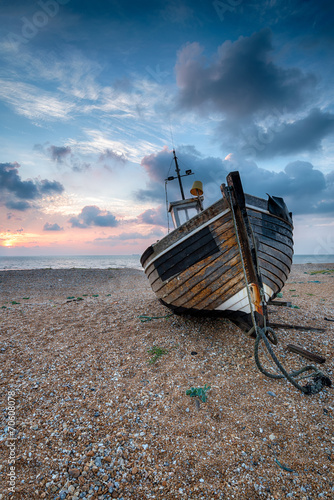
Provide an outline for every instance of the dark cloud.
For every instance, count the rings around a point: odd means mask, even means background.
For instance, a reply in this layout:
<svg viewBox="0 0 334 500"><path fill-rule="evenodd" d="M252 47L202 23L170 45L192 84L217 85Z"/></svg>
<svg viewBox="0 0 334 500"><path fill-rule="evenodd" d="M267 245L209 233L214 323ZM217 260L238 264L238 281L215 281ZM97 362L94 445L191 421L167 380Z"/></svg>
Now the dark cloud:
<svg viewBox="0 0 334 500"><path fill-rule="evenodd" d="M107 160L116 160L116 161L124 164L127 160L126 156L122 153L120 154L108 148L99 156L99 161L102 162L106 161Z"/></svg>
<svg viewBox="0 0 334 500"><path fill-rule="evenodd" d="M179 52L176 67L176 76L178 85L180 89L179 104L182 108L193 110L197 109L220 112L225 116L242 118L259 113L266 113L274 108L281 110L294 111L299 109L304 105L315 86L316 78L312 75L305 75L299 68L283 68L275 65L271 58L271 53L273 49L270 29L264 29L248 37L240 37L236 42L226 41L220 46L215 57L210 61L203 56L203 48L197 43L188 44Z"/></svg>
<svg viewBox="0 0 334 500"><path fill-rule="evenodd" d="M297 161L287 164L283 171L275 172L258 167L255 162L247 162L231 158L233 160L226 162L230 165L228 171L239 170L245 192L265 198L267 193L278 196L283 197L289 209L295 214L312 214L320 213L329 215L334 213L334 184L332 180L334 176L334 171L326 176L319 170L314 167L311 163L303 161Z"/></svg>
<svg viewBox="0 0 334 500"><path fill-rule="evenodd" d="M225 180L228 173L235 170L239 171L245 192L258 196L266 198L266 193L283 197L286 201L290 210L297 214L322 213L333 213L334 195L334 171L326 175L309 162L303 161L290 162L282 171L276 172L261 168L253 161L246 160L241 156L228 155L224 160L214 157L204 157L195 148L188 146L178 147L177 154L182 171L191 168L196 175L184 178L184 190L187 198L193 180L202 180L204 188L205 206L208 206L220 198L220 186ZM172 153L164 150L143 160L142 164L148 173L150 179L161 179L161 170L163 164L168 170ZM164 204L157 208L148 209L138 216L138 222L166 226L166 214ZM168 182L168 195L170 201L180 199L177 181ZM175 174L171 169L170 174Z"/></svg>
<svg viewBox="0 0 334 500"><path fill-rule="evenodd" d="M62 231L63 229L63 227L60 227L57 223L53 223L53 224L46 222L43 228L44 231Z"/></svg>
<svg viewBox="0 0 334 500"><path fill-rule="evenodd" d="M60 182L56 181L43 180L41 181L40 182L40 192L44 194L48 194L61 193L65 190L63 186Z"/></svg>
<svg viewBox="0 0 334 500"><path fill-rule="evenodd" d="M69 221L73 227L80 228L86 228L94 226L101 227L115 227L118 225L118 221L115 216L108 211L104 211L96 206L85 206L82 210L79 216L70 218Z"/></svg>
<svg viewBox="0 0 334 500"><path fill-rule="evenodd" d="M19 198L26 199L37 199L39 192L36 183L31 180L26 181L22 181L18 173L18 170L20 166L18 163L15 162L11 163L0 163L0 187L1 191L7 190Z"/></svg>
<svg viewBox="0 0 334 500"><path fill-rule="evenodd" d="M305 118L300 119L290 122L272 122L269 127L255 126L243 132L244 144L241 146L246 155L252 155L260 157L271 157L274 155L287 155L294 154L305 151L315 151L321 149L322 140L329 135L334 133L334 114L317 109L313 109ZM227 133L229 129L229 137L231 137L232 131L230 124L226 123L224 127Z"/></svg>
<svg viewBox="0 0 334 500"><path fill-rule="evenodd" d="M51 146L47 148L47 150L52 160L58 163L62 163L67 156L71 154L71 148L69 147L51 145Z"/></svg>
<svg viewBox="0 0 334 500"><path fill-rule="evenodd" d="M18 210L20 211L24 211L30 208L31 208L31 206L28 202L24 201L10 201L10 200L6 202L5 205L8 209Z"/></svg>
<svg viewBox="0 0 334 500"><path fill-rule="evenodd" d="M203 182L206 197L209 202L215 201L220 192L219 188L220 184L227 174L226 165L222 159L215 157L205 157L192 146L181 146L177 148L177 156L182 175L187 170L192 170L194 175L189 176L182 178L185 196L188 196L194 180L199 180ZM141 201L157 201L161 203L165 198L164 186L165 184L164 180L170 176L175 176L175 165L172 152L165 148L158 153L144 157L141 163L148 175L149 179L147 185L147 189L142 189L135 192L135 198ZM177 180L173 180L167 184L168 198L169 201L180 199L180 192Z"/></svg>
<svg viewBox="0 0 334 500"><path fill-rule="evenodd" d="M162 205L158 207L146 210L138 216L138 222L144 224L149 224L151 225L164 226L164 228L167 224L167 220L166 207Z"/></svg>
<svg viewBox="0 0 334 500"><path fill-rule="evenodd" d="M22 180L19 174L20 165L15 162L11 163L0 163L0 192L2 193L6 207L9 208L23 211L31 207L30 203L27 201L37 200L41 198L45 195L59 194L63 192L64 188L61 183L54 181L50 181L46 179L42 180ZM13 196L18 199L8 199L9 196Z"/></svg>

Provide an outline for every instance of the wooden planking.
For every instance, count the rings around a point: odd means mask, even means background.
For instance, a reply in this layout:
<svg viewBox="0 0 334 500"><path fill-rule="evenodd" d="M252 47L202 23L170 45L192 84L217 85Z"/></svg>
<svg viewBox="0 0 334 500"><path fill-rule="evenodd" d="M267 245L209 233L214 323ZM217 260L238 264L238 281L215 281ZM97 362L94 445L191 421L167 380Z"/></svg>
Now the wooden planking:
<svg viewBox="0 0 334 500"><path fill-rule="evenodd" d="M284 284L284 281L273 274L268 270L262 267L261 272L262 278L264 283L271 287L271 288L275 293L283 288Z"/></svg>
<svg viewBox="0 0 334 500"><path fill-rule="evenodd" d="M228 227L232 225L232 217L230 211L211 223L207 227L211 230L215 230L220 228L224 229L226 225ZM150 273L154 271L155 267L155 261L166 255L165 259L170 255L170 251L164 252L163 256L159 256L159 252L155 250L155 254L153 255L151 260L156 259L146 267L146 274L150 279ZM189 241L192 236L187 237L184 233L181 238L186 238L182 243ZM176 253L179 246L177 241L172 244L176 245L171 251L176 249ZM195 236L200 232L202 231L198 231ZM189 250L191 251L191 247Z"/></svg>
<svg viewBox="0 0 334 500"><path fill-rule="evenodd" d="M220 305L227 300L231 298L237 293L243 289L245 285L244 275L241 270L239 273L235 275L231 280L225 280L223 284L218 288L216 289L214 294L212 294L202 301L197 303L195 307L198 309L214 310Z"/></svg>
<svg viewBox="0 0 334 500"><path fill-rule="evenodd" d="M261 235L260 239L260 243L264 243L267 247L267 251L270 255L271 251L269 248L271 249L272 248L278 250L288 257L290 258L291 262L292 262L293 249L291 245L287 245L283 243L272 238L270 238L264 235Z"/></svg>
<svg viewBox="0 0 334 500"><path fill-rule="evenodd" d="M290 258L290 256L271 246L269 246L265 243L263 241L259 240L258 249L257 248L258 253L262 253L267 256L271 257L277 261L277 264L280 263L286 266L289 270L290 273L290 271L292 263L292 254Z"/></svg>
<svg viewBox="0 0 334 500"><path fill-rule="evenodd" d="M240 270L240 262L239 255L234 254L235 255L231 258L230 263L225 263L220 259L219 264L213 272L209 267L208 271L204 268L199 271L196 276L196 284L194 284L188 288L187 283L184 288L184 294L177 299L173 300L173 304L189 308L194 307L199 302L205 299L212 294L216 298L215 292L223 283L228 281L234 277ZM231 249L229 253L233 256L233 249Z"/></svg>
<svg viewBox="0 0 334 500"><path fill-rule="evenodd" d="M176 247L173 248L172 251L165 254L155 261L154 265L162 281L165 281L191 267L210 255L214 255L219 252L219 248L209 227L205 227L199 232L189 238Z"/></svg>
<svg viewBox="0 0 334 500"><path fill-rule="evenodd" d="M283 271L277 267L259 257L259 263L262 273L262 269L263 269L270 272L273 276L276 276L278 280L284 283L285 282L287 278Z"/></svg>
<svg viewBox="0 0 334 500"><path fill-rule="evenodd" d="M261 237L266 237L274 240L275 241L282 243L290 247L293 245L292 234L291 236L287 236L273 229L266 228L260 225L254 224L252 224L253 232ZM251 221L252 223L252 218Z"/></svg>
<svg viewBox="0 0 334 500"><path fill-rule="evenodd" d="M221 199L179 227L174 230L166 236L152 246L154 250L154 254L149 256L144 264L146 265L157 255L161 252L165 250L170 246L189 233L219 214L225 210L229 209L227 202L222 197Z"/></svg>
<svg viewBox="0 0 334 500"><path fill-rule="evenodd" d="M275 225L280 226L283 228L289 228L293 229L293 226L286 221L272 214L268 213L259 212L253 209L249 208L247 208L247 212L250 217L255 217L260 218L265 221L267 222L277 224Z"/></svg>
<svg viewBox="0 0 334 500"><path fill-rule="evenodd" d="M290 267L288 266L284 263L276 258L271 254L265 253L262 251L258 250L257 252L258 258L264 260L265 262L263 265L266 269L267 263L272 265L278 268L280 272L284 275L285 279L287 279L290 272Z"/></svg>
<svg viewBox="0 0 334 500"><path fill-rule="evenodd" d="M246 204L252 205L262 209L263 210L267 210L268 212L268 201L258 197L244 193Z"/></svg>
<svg viewBox="0 0 334 500"><path fill-rule="evenodd" d="M220 250L220 251L226 247L230 246L230 244L226 243L234 234L233 223L232 225L231 217L224 217L224 218L217 220L212 226L212 228L210 224L209 228L212 229L211 234ZM151 285L155 291L159 288L159 284L156 288L155 282L158 278L161 281L158 270L155 269L155 262L147 268L146 273L149 279ZM193 253L193 248L189 245L188 254L186 254L190 256L194 253L196 257L197 251L196 249ZM202 261L206 257L204 254ZM166 265L168 265L168 261L166 261ZM226 245L223 247L220 245Z"/></svg>
<svg viewBox="0 0 334 500"><path fill-rule="evenodd" d="M288 238L293 242L293 236L291 227L287 225L286 227L277 224L273 221L269 221L259 217L249 216L249 217L253 230L259 233L262 233L262 231L274 231L275 234L279 234Z"/></svg>
<svg viewBox="0 0 334 500"><path fill-rule="evenodd" d="M235 257L237 250L234 245L234 239L230 238L221 245L221 252L218 256L211 257L205 260L182 273L177 277L163 284L159 291L159 297L164 299L167 295L171 295L171 301L181 296L196 285L202 275L208 280L210 279L210 275L216 271L221 272L221 269L227 262Z"/></svg>

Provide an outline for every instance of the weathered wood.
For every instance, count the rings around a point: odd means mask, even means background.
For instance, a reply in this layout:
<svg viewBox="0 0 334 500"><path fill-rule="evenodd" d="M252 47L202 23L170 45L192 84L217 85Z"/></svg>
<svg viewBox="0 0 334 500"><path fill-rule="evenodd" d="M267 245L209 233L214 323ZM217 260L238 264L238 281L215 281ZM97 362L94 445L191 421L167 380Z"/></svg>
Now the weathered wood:
<svg viewBox="0 0 334 500"><path fill-rule="evenodd" d="M287 301L278 301L270 300L268 303L268 305L278 306L285 307L291 307L291 302Z"/></svg>
<svg viewBox="0 0 334 500"><path fill-rule="evenodd" d="M229 317L246 331L250 329L252 322L247 298L244 292L236 296L228 306L238 310L221 310L217 308L240 292L245 289L246 283L231 210L233 207L247 281L252 288L252 301L255 311L256 320L261 327L266 313L266 305L261 303L259 290L265 283L271 289L266 291L267 296L280 290L287 278L291 267L293 251L292 225L276 214L259 212L268 208L268 202L259 198L244 194L238 172L231 172L227 178L228 188L222 188L223 198L185 223L151 246L143 255L141 260L152 288L158 298L171 308L179 311L197 313L206 312ZM252 204L252 209L247 208L246 203Z"/></svg>
<svg viewBox="0 0 334 500"><path fill-rule="evenodd" d="M169 300L173 302L177 300L181 302L177 304L182 306L184 302L195 296L200 292L209 295L215 291L217 280L224 280L228 281L228 275L225 273L230 271L232 277L233 276L240 272L240 268L236 266L240 263L239 255L233 247L228 253L229 257L226 263L222 262L221 258L216 259L214 264L210 263L202 267L197 267L196 274L187 279L190 275L190 270L184 273L180 279L174 278L176 282L170 282L161 290L160 290L158 295L165 300ZM179 283L182 277L183 281L180 285Z"/></svg>
<svg viewBox="0 0 334 500"><path fill-rule="evenodd" d="M222 234L228 231L233 231L233 227L231 214L230 212L224 215L223 215L217 220L209 224L207 227L209 227L210 231L214 231L214 233L218 238ZM156 269L155 264L155 260L153 260L157 255L158 257L157 261L160 257L161 251L155 248L155 255L150 259L154 261L149 264L146 269L146 274L150 280L151 283L153 283L153 279L152 281L150 275ZM227 235L222 238L226 239L230 237L230 234L225 234ZM180 235L180 239L186 235ZM163 255L168 255L169 253L168 251ZM189 252L191 253L192 249L190 247ZM220 237L220 241L223 239ZM174 244L178 244L175 241ZM187 237L186 241L189 239ZM179 257L182 258L182 255Z"/></svg>
<svg viewBox="0 0 334 500"><path fill-rule="evenodd" d="M258 239L258 252L262 252L266 255L272 256L273 258L277 260L277 265L281 262L286 265L290 272L292 264L293 249L289 249L289 253L285 253L280 250L268 245L263 241L262 242L261 237L259 238Z"/></svg>
<svg viewBox="0 0 334 500"><path fill-rule="evenodd" d="M259 259L262 259L263 263L263 264L260 265L265 268L267 267L267 263L276 267L284 277L284 282L288 277L290 272L290 268L285 264L271 255L266 254L262 251L258 250L257 254Z"/></svg>
<svg viewBox="0 0 334 500"><path fill-rule="evenodd" d="M287 350L294 353L298 354L308 359L317 363L321 364L325 363L326 359L324 357L300 347L292 344L288 344L287 346Z"/></svg>
<svg viewBox="0 0 334 500"><path fill-rule="evenodd" d="M242 282L238 289L244 286L244 280L238 254L233 260L233 265L230 267L221 267L215 274L216 279L209 284L207 284L207 280L203 280L200 291L194 290L197 291L191 299L178 305L183 305L184 307L207 308L213 308L212 303L214 302L219 305L226 300L229 295L236 293L237 292L232 292L235 286Z"/></svg>
<svg viewBox="0 0 334 500"><path fill-rule="evenodd" d="M274 239L272 240L280 242L290 247L294 244L293 243L292 237L293 236L284 234L283 235L281 231L275 231L275 229L272 225L269 227L267 227L262 224L256 225L254 222L254 217L252 220L251 218L252 226L256 234L269 238Z"/></svg>
<svg viewBox="0 0 334 500"><path fill-rule="evenodd" d="M269 271L271 275L277 279L275 280L279 285L279 282L281 282L283 287L285 281L287 277L286 277L285 273L282 272L280 268L265 260L262 257L258 256L258 260L261 269L265 269L268 273Z"/></svg>
<svg viewBox="0 0 334 500"><path fill-rule="evenodd" d="M295 329L298 330L305 330L319 332L323 332L327 330L323 328L317 328L313 327L296 325L281 323L271 322L267 322L268 326L275 328Z"/></svg>
<svg viewBox="0 0 334 500"><path fill-rule="evenodd" d="M219 247L220 252L211 256L205 257L198 263L185 270L187 272L182 272L177 276L178 282L178 286L182 286L184 281L197 272L203 267L210 263L213 264L218 257L218 265L222 264L221 260L226 261L231 255L223 255L236 245L234 231L232 227L227 227L222 225L217 231L213 231L216 243ZM162 281L157 270L153 268L154 270L148 276L152 289L156 292L169 283L170 283L170 280ZM152 266L154 266L153 262Z"/></svg>
<svg viewBox="0 0 334 500"><path fill-rule="evenodd" d="M260 220L264 222L270 224L270 226L274 226L278 228L282 228L282 230L286 230L291 232L292 234L293 230L293 226L289 223L286 221L279 218L278 217L271 214L258 211L256 211L256 209L251 208L247 208L247 212L249 217L252 219L254 218L256 224L256 220Z"/></svg>
<svg viewBox="0 0 334 500"><path fill-rule="evenodd" d="M173 244L193 230L197 228L228 208L227 202L222 198L202 212L195 216L184 224L174 230L166 236L159 241L152 245L154 249L154 254L148 257L144 265L146 266L154 256L158 254Z"/></svg>
<svg viewBox="0 0 334 500"><path fill-rule="evenodd" d="M162 281L165 281L203 260L204 258L218 253L219 252L219 248L209 228L206 227L167 253L162 256L154 262L154 264Z"/></svg>

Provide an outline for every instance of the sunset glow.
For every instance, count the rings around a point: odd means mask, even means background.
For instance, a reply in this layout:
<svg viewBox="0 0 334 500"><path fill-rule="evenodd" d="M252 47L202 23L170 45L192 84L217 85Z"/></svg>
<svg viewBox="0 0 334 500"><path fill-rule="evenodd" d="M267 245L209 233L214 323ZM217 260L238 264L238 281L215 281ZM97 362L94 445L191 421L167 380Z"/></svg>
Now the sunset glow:
<svg viewBox="0 0 334 500"><path fill-rule="evenodd" d="M169 182L165 193L165 179L174 174L171 150L176 149L182 171L190 168L204 185L205 208L221 197L220 186L230 171L239 170L245 191L264 198L267 193L283 197L295 218L295 253L334 252L333 216L334 212L333 152L334 116L332 93L332 6L314 2L239 2L223 12L222 2L172 1L140 3L111 0L107 2L52 1L57 8L50 17L43 2L5 0L2 4L0 55L1 156L0 163L0 255L87 254L138 254L167 232L166 202L180 198L177 182ZM33 24L43 15L48 22L42 27ZM185 180L185 192L189 193L191 181Z"/></svg>

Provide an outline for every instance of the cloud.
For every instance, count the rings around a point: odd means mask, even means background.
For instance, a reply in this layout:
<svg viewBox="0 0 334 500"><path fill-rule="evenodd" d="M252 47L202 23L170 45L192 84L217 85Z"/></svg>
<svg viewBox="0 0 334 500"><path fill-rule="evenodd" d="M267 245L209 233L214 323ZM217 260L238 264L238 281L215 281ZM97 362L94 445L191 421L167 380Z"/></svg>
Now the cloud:
<svg viewBox="0 0 334 500"><path fill-rule="evenodd" d="M116 160L116 161L124 164L127 160L126 155L125 157L124 153L119 153L110 149L111 148L107 148L104 152L100 154L99 159L99 161L103 162L107 160Z"/></svg>
<svg viewBox="0 0 334 500"><path fill-rule="evenodd" d="M204 189L207 200L212 202L216 200L220 193L219 185L226 176L228 165L220 158L216 157L204 156L192 146L179 146L177 150L177 156L182 175L187 170L192 170L195 175L183 178L182 181L186 198L195 179L204 182ZM165 179L170 176L175 176L175 164L173 158L173 153L165 147L160 152L144 157L141 163L149 178L146 189L137 190L134 194L135 198L141 201L149 201L162 202L166 196L164 191ZM178 182L177 180L169 181L167 185L168 200L176 200L181 198Z"/></svg>
<svg viewBox="0 0 334 500"><path fill-rule="evenodd" d="M50 181L46 179L42 180L22 180L19 174L20 165L15 162L11 163L0 163L0 191L5 199L5 204L8 208L20 210L26 210L31 206L27 201L39 199L46 195L60 194L65 190L62 184L56 181ZM17 200L7 198L11 195L19 199Z"/></svg>
<svg viewBox="0 0 334 500"><path fill-rule="evenodd" d="M148 239L150 240L160 238L166 234L164 232L158 229L156 229L148 233L131 232L127 233L122 233L118 235L111 235L105 238L101 237L94 239L94 242L100 244L106 244L111 242L120 241L126 242L128 241L132 243L135 240L144 240Z"/></svg>
<svg viewBox="0 0 334 500"><path fill-rule="evenodd" d="M79 216L70 218L69 221L73 228L86 228L94 226L101 227L115 227L118 225L118 221L115 216L108 211L102 211L99 207L95 206L85 206L82 210Z"/></svg>
<svg viewBox="0 0 334 500"><path fill-rule="evenodd" d="M303 161L296 161L288 163L282 172L274 172L258 167L255 162L246 162L241 158L239 159L231 156L227 163L229 163L229 171L235 170L239 170L244 189L247 193L266 198L266 193L278 196L283 197L290 211L296 214L334 214L334 170L325 176L322 172L309 162Z"/></svg>
<svg viewBox="0 0 334 500"><path fill-rule="evenodd" d="M145 211L138 216L138 222L142 224L147 224L161 226L166 226L167 224L167 220L166 207L161 205L160 207L145 210Z"/></svg>
<svg viewBox="0 0 334 500"><path fill-rule="evenodd" d="M12 107L17 114L22 115L32 120L38 119L42 121L67 120L75 105L68 100L59 95L41 89L40 87L25 83L0 79L0 98L11 107Z"/></svg>
<svg viewBox="0 0 334 500"><path fill-rule="evenodd" d="M58 146L52 145L48 147L48 151L52 160L59 163L62 163L66 157L70 154L71 154L71 148L67 146L66 147L62 146Z"/></svg>
<svg viewBox="0 0 334 500"><path fill-rule="evenodd" d="M30 208L31 208L31 204L25 201L10 201L10 200L6 202L5 205L8 209L18 210L20 211L24 211Z"/></svg>
<svg viewBox="0 0 334 500"><path fill-rule="evenodd" d="M312 109L306 117L288 122L279 122L279 118L267 127L259 125L255 125L243 133L244 141L240 146L246 155L255 155L259 157L271 157L274 155L288 155L308 151L312 152L321 149L322 140L329 135L334 133L334 114L316 109ZM226 123L224 127L226 133L231 137L232 132L230 124Z"/></svg>
<svg viewBox="0 0 334 500"><path fill-rule="evenodd" d="M315 87L316 79L314 75L304 74L299 68L283 68L275 65L271 58L271 53L273 49L270 29L264 29L247 37L240 37L236 42L226 41L220 46L213 60L207 60L203 54L203 49L197 42L186 45L179 53L176 65L176 77L179 88L179 100L178 104L182 109L219 112L231 118L242 118L252 116L257 113L265 113L275 108L281 110L294 111L300 109L307 101Z"/></svg>
<svg viewBox="0 0 334 500"><path fill-rule="evenodd" d="M56 181L50 181L46 179L40 181L39 189L41 193L45 194L54 193L61 193L65 190L63 186L60 182Z"/></svg>
<svg viewBox="0 0 334 500"><path fill-rule="evenodd" d="M53 224L46 222L43 228L43 231L62 231L63 229L63 227L61 227L56 223Z"/></svg>

